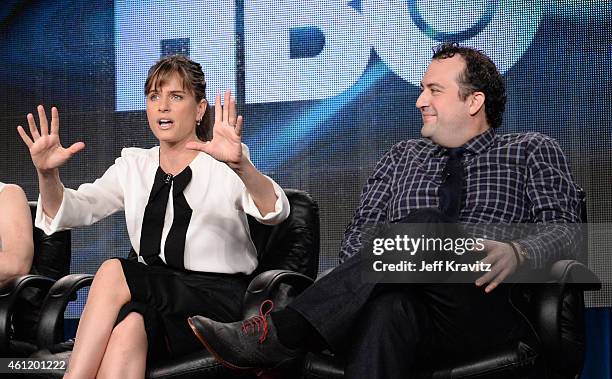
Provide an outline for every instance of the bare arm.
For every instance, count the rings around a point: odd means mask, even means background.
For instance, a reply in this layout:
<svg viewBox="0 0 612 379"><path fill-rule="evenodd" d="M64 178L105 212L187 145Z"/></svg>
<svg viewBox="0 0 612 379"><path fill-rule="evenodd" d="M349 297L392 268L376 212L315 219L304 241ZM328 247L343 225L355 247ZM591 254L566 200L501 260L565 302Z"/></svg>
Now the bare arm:
<svg viewBox="0 0 612 379"><path fill-rule="evenodd" d="M2 251L0 251L0 284L13 277L27 274L30 270L33 257L33 244L31 215L25 194L19 186L13 185L6 185L0 195L0 238L2 242Z"/></svg>
<svg viewBox="0 0 612 379"><path fill-rule="evenodd" d="M262 216L275 211L275 205L277 198L274 188L270 180L260 173L257 169L244 154L239 166L233 169L238 175L245 185L246 188Z"/></svg>
<svg viewBox="0 0 612 379"><path fill-rule="evenodd" d="M46 173L42 173L38 171L39 188L40 192L42 208L44 213L51 218L54 218L58 211L62 202L64 188L59 176L59 170L55 168L52 172Z"/></svg>

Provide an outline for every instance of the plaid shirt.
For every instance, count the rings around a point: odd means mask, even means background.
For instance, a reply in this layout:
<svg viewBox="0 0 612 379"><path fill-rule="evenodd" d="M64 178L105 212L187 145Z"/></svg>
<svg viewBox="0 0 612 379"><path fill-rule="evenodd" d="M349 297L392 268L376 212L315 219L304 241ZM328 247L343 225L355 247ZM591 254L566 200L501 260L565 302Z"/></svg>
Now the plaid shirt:
<svg viewBox="0 0 612 379"><path fill-rule="evenodd" d="M573 180L564 154L556 141L539 133L496 135L493 128L470 140L463 146L467 151L463 158L465 173L464 202L459 217L459 223L579 223L579 190ZM341 263L361 248L361 226L401 220L414 210L427 207L438 208L438 189L442 181L441 174L448 158L446 149L424 138L414 140L402 141L395 145L382 157L362 191L359 206L350 225L345 232L340 255ZM542 268L547 264L563 258L563 246L571 246L573 237L568 227L560 232L558 228L548 233L541 233L518 241L528 254L529 265L533 268Z"/></svg>

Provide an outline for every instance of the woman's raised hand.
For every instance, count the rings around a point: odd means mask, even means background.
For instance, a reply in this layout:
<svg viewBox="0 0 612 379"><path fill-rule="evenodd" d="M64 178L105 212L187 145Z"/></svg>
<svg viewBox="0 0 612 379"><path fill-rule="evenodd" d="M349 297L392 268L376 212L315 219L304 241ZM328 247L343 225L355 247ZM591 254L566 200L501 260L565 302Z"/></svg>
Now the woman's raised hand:
<svg viewBox="0 0 612 379"><path fill-rule="evenodd" d="M32 138L30 138L24 129L20 124L16 129L24 142L28 147L33 163L38 171L43 174L54 170L61 166L75 154L85 147L84 142L78 142L73 144L67 148L62 147L59 136L59 116L57 108L51 107L51 126L50 131L45 111L43 106L39 105L37 109L39 117L40 127L40 133L37 127L34 117L30 112L27 116L27 120Z"/></svg>
<svg viewBox="0 0 612 379"><path fill-rule="evenodd" d="M204 152L210 155L219 161L227 163L232 168L238 168L242 160L241 132L243 121L242 116L236 116L236 101L231 96L230 90L226 90L224 97L224 102L225 106L221 106L220 94L216 94L215 103L215 121L213 129L213 136L211 140L207 142L189 142L186 146L187 148Z"/></svg>

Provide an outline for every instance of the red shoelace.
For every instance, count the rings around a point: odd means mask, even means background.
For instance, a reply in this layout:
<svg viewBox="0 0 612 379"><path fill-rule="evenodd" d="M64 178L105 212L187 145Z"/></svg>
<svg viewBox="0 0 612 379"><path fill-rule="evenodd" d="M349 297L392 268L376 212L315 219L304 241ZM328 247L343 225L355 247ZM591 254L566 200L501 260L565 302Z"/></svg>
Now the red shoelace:
<svg viewBox="0 0 612 379"><path fill-rule="evenodd" d="M242 324L242 332L245 334L253 334L261 332L261 334L258 339L259 343L263 343L267 337L269 328L268 323L267 317L273 309L274 304L271 300L267 299L260 306L260 314L246 320ZM264 307L269 304L269 308L264 313Z"/></svg>

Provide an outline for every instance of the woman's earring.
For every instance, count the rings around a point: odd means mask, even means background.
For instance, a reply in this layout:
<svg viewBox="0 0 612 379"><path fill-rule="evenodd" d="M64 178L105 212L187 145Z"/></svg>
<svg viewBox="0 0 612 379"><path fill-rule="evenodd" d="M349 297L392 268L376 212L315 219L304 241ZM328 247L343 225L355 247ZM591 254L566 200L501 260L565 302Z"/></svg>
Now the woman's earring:
<svg viewBox="0 0 612 379"><path fill-rule="evenodd" d="M200 126L201 120L196 120L196 126Z"/></svg>

